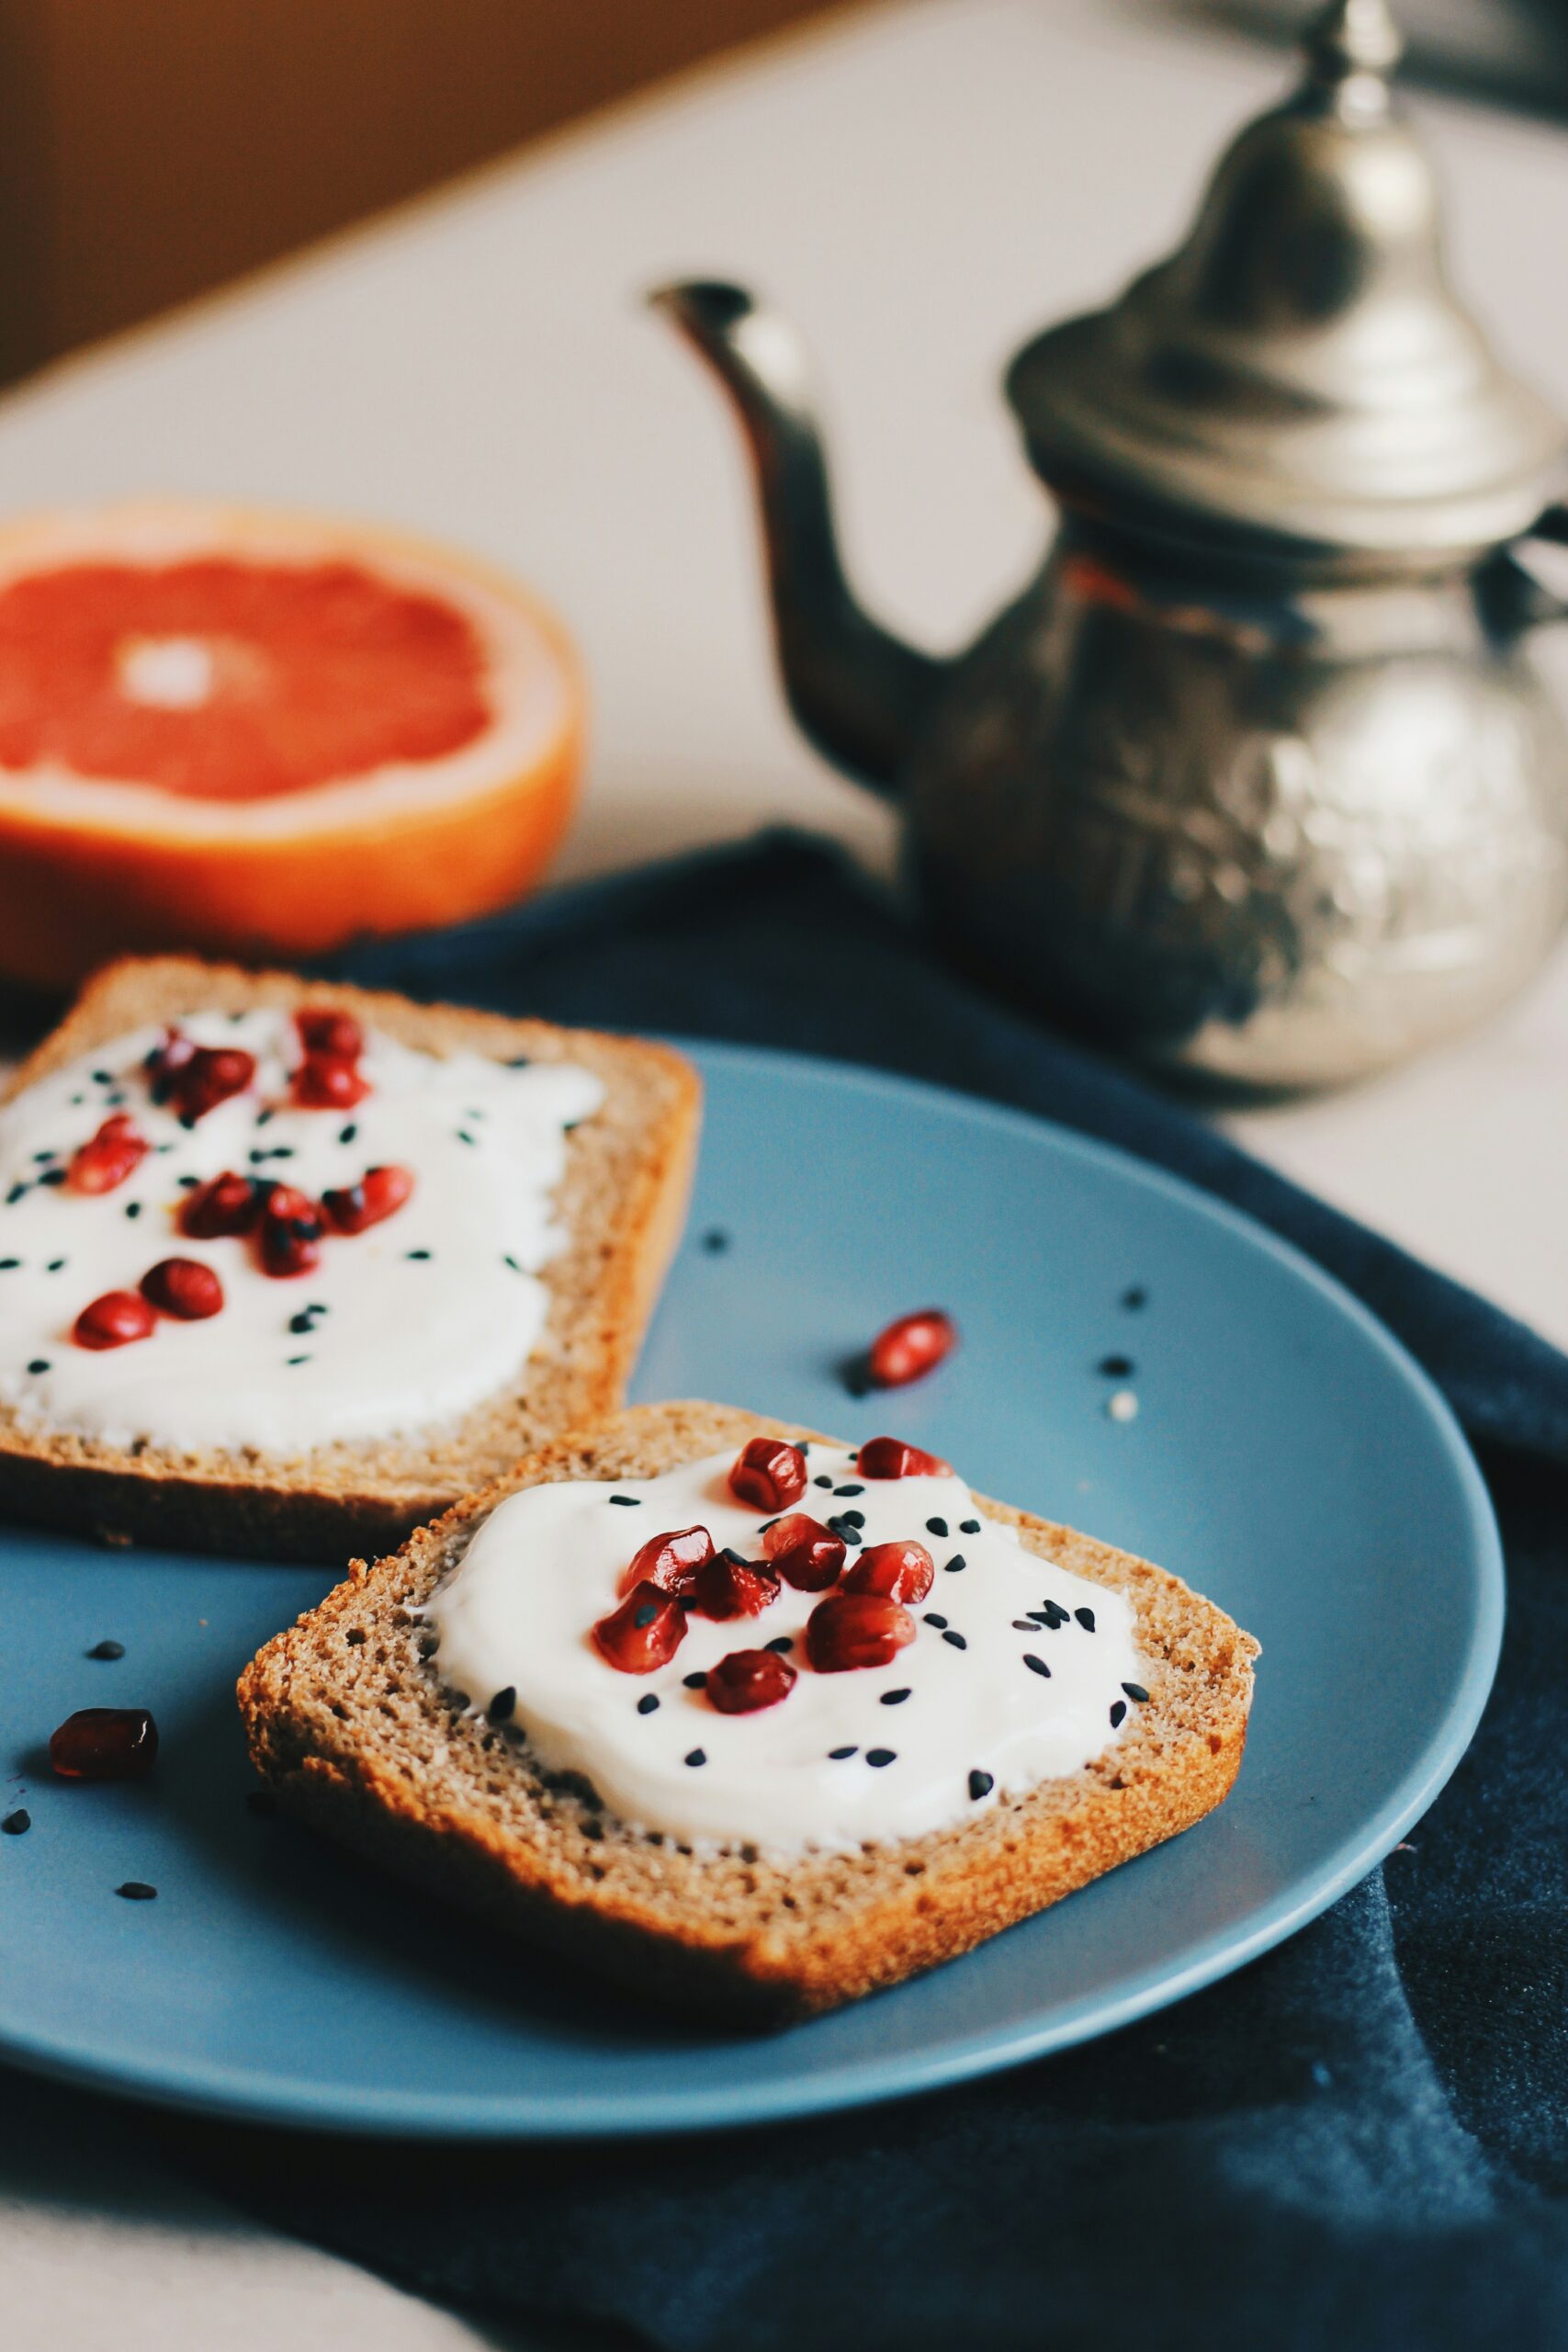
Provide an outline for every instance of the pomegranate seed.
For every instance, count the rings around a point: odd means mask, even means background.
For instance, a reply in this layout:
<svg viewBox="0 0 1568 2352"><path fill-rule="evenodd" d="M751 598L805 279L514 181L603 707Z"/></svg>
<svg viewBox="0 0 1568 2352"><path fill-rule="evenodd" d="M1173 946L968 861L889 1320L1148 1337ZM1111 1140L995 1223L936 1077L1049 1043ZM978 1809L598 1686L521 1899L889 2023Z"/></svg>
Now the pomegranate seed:
<svg viewBox="0 0 1568 2352"><path fill-rule="evenodd" d="M816 1671L827 1673L877 1667L887 1663L916 1636L915 1621L899 1602L880 1594L840 1591L831 1594L816 1607L807 1625L807 1642L809 1659Z"/></svg>
<svg viewBox="0 0 1568 2352"><path fill-rule="evenodd" d="M356 1105L372 1091L353 1062L309 1055L293 1073L292 1096L297 1107L345 1111Z"/></svg>
<svg viewBox="0 0 1568 2352"><path fill-rule="evenodd" d="M151 1771L158 1753L158 1732L152 1714L144 1708L91 1708L75 1712L53 1731L48 1746L51 1768L57 1776L68 1779L104 1781L142 1777Z"/></svg>
<svg viewBox="0 0 1568 2352"><path fill-rule="evenodd" d="M918 1542L890 1542L864 1549L843 1581L845 1591L880 1595L906 1604L918 1603L928 1595L934 1580L934 1563L929 1551Z"/></svg>
<svg viewBox="0 0 1568 2352"><path fill-rule="evenodd" d="M620 1591L626 1592L635 1585L645 1581L671 1595L690 1595L695 1592L699 1570L715 1556L711 1532L699 1525L654 1536L637 1551L621 1580Z"/></svg>
<svg viewBox="0 0 1568 2352"><path fill-rule="evenodd" d="M221 1102L242 1092L254 1082L256 1060L251 1053L233 1047L209 1048L196 1046L174 1074L169 1095L174 1107L184 1125L192 1125Z"/></svg>
<svg viewBox="0 0 1568 2352"><path fill-rule="evenodd" d="M162 1313L185 1320L206 1319L219 1313L224 1305L224 1293L218 1274L204 1262L174 1256L158 1262L144 1274L139 1286L142 1297Z"/></svg>
<svg viewBox="0 0 1568 2352"><path fill-rule="evenodd" d="M768 1511L780 1511L797 1499L804 1491L807 1476L805 1456L798 1447L787 1442L760 1435L746 1443L728 1476L731 1491L740 1499Z"/></svg>
<svg viewBox="0 0 1568 2352"><path fill-rule="evenodd" d="M353 1016L333 1009L315 1006L299 1009L295 1015L295 1025L307 1056L353 1063L363 1052L364 1039L361 1025Z"/></svg>
<svg viewBox="0 0 1568 2352"><path fill-rule="evenodd" d="M872 1384L881 1387L902 1386L925 1376L945 1359L956 1344L958 1334L953 1320L940 1309L931 1308L903 1316L888 1325L873 1342L867 1359Z"/></svg>
<svg viewBox="0 0 1568 2352"><path fill-rule="evenodd" d="M69 1165L69 1184L73 1191L98 1195L117 1188L132 1172L151 1148L130 1116L123 1113L111 1115L103 1122L93 1137L75 1151Z"/></svg>
<svg viewBox="0 0 1568 2352"><path fill-rule="evenodd" d="M81 1311L73 1329L76 1344L92 1351L104 1351L149 1338L154 1329L155 1318L151 1304L136 1292L115 1290L100 1295Z"/></svg>
<svg viewBox="0 0 1568 2352"><path fill-rule="evenodd" d="M786 1697L796 1679L796 1669L777 1653L763 1648L732 1652L707 1671L705 1685L708 1698L716 1709L729 1715L753 1712L774 1705Z"/></svg>
<svg viewBox="0 0 1568 2352"><path fill-rule="evenodd" d="M793 1514L777 1521L764 1532L763 1544L766 1554L783 1577L797 1590L823 1590L835 1582L844 1564L846 1550L845 1541L806 1514Z"/></svg>
<svg viewBox="0 0 1568 2352"><path fill-rule="evenodd" d="M641 1674L652 1671L672 1658L686 1633L686 1615L676 1600L658 1586L646 1580L636 1585L619 1608L593 1625L593 1639L607 1662L622 1672Z"/></svg>
<svg viewBox="0 0 1568 2352"><path fill-rule="evenodd" d="M390 1216L409 1200L414 1186L413 1174L404 1167L395 1165L368 1168L360 1182L349 1188L329 1190L323 1193L321 1205L330 1222L343 1234L357 1234Z"/></svg>
<svg viewBox="0 0 1568 2352"><path fill-rule="evenodd" d="M700 1570L695 1585L698 1609L710 1618L720 1620L760 1614L778 1595L781 1587L777 1574L761 1563L750 1564L719 1553Z"/></svg>
<svg viewBox="0 0 1568 2352"><path fill-rule="evenodd" d="M275 1278L290 1278L313 1269L320 1261L321 1224L315 1204L295 1187L275 1183L268 1189L263 1206L259 1236L259 1251L263 1272Z"/></svg>
<svg viewBox="0 0 1568 2352"><path fill-rule="evenodd" d="M247 1177L226 1170L190 1193L182 1205L177 1221L181 1231L189 1238L204 1239L247 1233L256 1225L261 1214L261 1188Z"/></svg>
<svg viewBox="0 0 1568 2352"><path fill-rule="evenodd" d="M882 1435L862 1444L857 1455L857 1468L863 1478L888 1479L917 1476L952 1476L952 1466L941 1458L894 1438Z"/></svg>
<svg viewBox="0 0 1568 2352"><path fill-rule="evenodd" d="M148 1075L153 1102L161 1104L168 1100L176 1076L190 1061L197 1052L196 1043L176 1028L167 1027L161 1045L151 1051L143 1064Z"/></svg>

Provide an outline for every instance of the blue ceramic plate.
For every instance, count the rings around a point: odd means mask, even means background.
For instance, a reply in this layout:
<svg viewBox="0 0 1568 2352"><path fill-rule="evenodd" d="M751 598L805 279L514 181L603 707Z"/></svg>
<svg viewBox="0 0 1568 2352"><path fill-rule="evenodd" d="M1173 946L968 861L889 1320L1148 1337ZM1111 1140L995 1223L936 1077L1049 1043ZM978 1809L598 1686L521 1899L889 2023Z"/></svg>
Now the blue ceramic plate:
<svg viewBox="0 0 1568 2352"><path fill-rule="evenodd" d="M1428 1383L1371 1318L1300 1257L1184 1186L1042 1124L942 1092L800 1060L702 1047L708 1118L694 1215L641 1363L637 1394L727 1398L858 1439L885 1426L948 1454L979 1489L1072 1521L1171 1566L1233 1613L1263 1642L1252 1734L1235 1794L1200 1827L926 1979L768 2039L716 2038L645 2014L400 1891L288 1823L253 1814L231 1686L254 1648L327 1589L327 1574L177 1555L118 1555L28 1532L0 1532L0 1813L25 1801L31 1834L0 1838L0 2052L30 2067L177 2105L288 2123L381 2132L544 2137L681 2129L802 2114L945 2084L1098 2035L1232 1971L1314 1917L1382 1858L1431 1800L1469 1741L1493 1677L1502 1615L1501 1562L1486 1495L1461 1437ZM96 1788L51 1781L40 1750L51 1726L77 1706L149 1703L162 1726L164 1758L149 1784ZM852 1399L839 1363L893 1314L934 1301L958 1317L964 1348L924 1385L893 1398ZM1113 1386L1136 1392L1135 1420L1107 1416ZM125 1643L118 1664L84 1656L103 1636ZM155 1902L117 1899L124 1880L154 1883ZM1136 1366L1120 1381L1098 1368L1113 1354Z"/></svg>

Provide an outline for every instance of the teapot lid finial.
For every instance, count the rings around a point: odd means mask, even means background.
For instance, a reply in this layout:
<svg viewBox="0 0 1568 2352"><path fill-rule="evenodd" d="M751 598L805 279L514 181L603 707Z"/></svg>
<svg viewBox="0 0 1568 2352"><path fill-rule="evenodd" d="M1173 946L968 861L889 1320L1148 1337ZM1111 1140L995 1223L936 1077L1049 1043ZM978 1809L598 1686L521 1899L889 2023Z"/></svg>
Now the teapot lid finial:
<svg viewBox="0 0 1568 2352"><path fill-rule="evenodd" d="M1218 164L1187 241L1105 310L1066 322L1034 339L1012 361L1007 385L1038 469L1070 502L1182 538L1223 539L1345 566L1432 563L1495 545L1527 529L1560 487L1568 435L1548 405L1506 369L1447 282L1434 175L1424 146L1391 99L1388 80L1403 47L1386 0L1332 0L1303 35L1305 75L1285 102L1245 127Z"/></svg>

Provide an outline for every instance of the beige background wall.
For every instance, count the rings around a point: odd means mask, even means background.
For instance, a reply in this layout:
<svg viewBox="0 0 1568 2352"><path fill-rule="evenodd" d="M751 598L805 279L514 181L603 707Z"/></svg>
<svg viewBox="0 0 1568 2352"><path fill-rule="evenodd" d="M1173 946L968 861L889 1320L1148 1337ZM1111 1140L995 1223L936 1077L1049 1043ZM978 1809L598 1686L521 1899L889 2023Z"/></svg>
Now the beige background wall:
<svg viewBox="0 0 1568 2352"><path fill-rule="evenodd" d="M87 341L202 290L713 51L818 11L824 0L0 0L0 379L15 378Z"/></svg>

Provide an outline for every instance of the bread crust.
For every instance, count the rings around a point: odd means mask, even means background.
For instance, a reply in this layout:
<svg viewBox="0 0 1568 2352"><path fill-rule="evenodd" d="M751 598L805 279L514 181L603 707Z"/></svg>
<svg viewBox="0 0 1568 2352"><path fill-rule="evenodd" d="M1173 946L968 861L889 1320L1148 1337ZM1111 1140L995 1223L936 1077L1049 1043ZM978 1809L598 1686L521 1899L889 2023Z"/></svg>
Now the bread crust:
<svg viewBox="0 0 1568 2352"><path fill-rule="evenodd" d="M617 1407L683 1222L700 1125L701 1081L685 1057L659 1044L302 979L293 975L175 956L119 959L89 979L65 1018L15 1074L0 1099L7 1102L49 1072L149 1022L172 1022L198 1012L318 1004L343 1009L414 1048L579 1062L606 1081L606 1105L570 1136L559 1199L570 1238L542 1275L551 1297L544 1338L548 1363L535 1355L516 1390L479 1407L448 1431L389 1442L335 1442L292 1461L212 1452L177 1456L148 1445L134 1452L28 1422L0 1407L0 1512L118 1544L150 1542L267 1558L338 1562L355 1549L386 1549L552 1432Z"/></svg>
<svg viewBox="0 0 1568 2352"><path fill-rule="evenodd" d="M555 1441L372 1567L355 1561L345 1582L263 1649L241 1679L237 1693L253 1762L285 1806L372 1860L517 1934L653 1998L734 2024L773 2024L818 2012L953 1958L1196 1822L1225 1798L1242 1759L1258 1645L1221 1611L1164 1570L1056 1524L976 1496L984 1515L1017 1527L1026 1546L1127 1596L1150 1669L1150 1702L1122 1738L1077 1775L1048 1782L952 1830L852 1857L807 1855L787 1867L743 1852L716 1861L604 1819L592 1791L552 1781L480 1718L468 1715L420 1657L416 1611L453 1560L472 1522L509 1492L561 1477L642 1477L763 1431L799 1438L820 1434L723 1407L684 1403L635 1408ZM409 1702L390 1730L386 1698L397 1679Z"/></svg>

